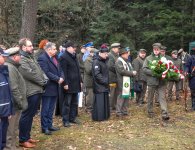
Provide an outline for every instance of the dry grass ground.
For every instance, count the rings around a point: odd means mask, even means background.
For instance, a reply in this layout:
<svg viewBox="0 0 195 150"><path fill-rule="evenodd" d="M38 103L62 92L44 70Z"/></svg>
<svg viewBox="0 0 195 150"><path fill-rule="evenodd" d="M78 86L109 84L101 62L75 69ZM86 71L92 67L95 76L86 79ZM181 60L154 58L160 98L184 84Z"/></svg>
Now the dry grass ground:
<svg viewBox="0 0 195 150"><path fill-rule="evenodd" d="M126 117L122 118L117 118L114 113L108 121L100 122L95 122L91 121L91 116L80 109L80 120L82 121L82 125L73 125L69 128L62 127L62 122L60 117L55 117L54 122L55 126L59 126L61 130L56 132L51 136L47 136L41 133L40 132L40 121L38 115L35 119L33 126L32 133L32 137L36 138L42 141L37 145L36 150L70 150L109 150L171 150L169 149L178 150L195 150L195 112L185 112L184 107L182 101L178 106L174 101L168 103L169 110L171 119L166 123L162 122L160 115L160 111L159 107L155 107L156 116L151 119L147 117L146 112L146 105L142 107L137 106L134 102L130 101L130 115Z"/></svg>

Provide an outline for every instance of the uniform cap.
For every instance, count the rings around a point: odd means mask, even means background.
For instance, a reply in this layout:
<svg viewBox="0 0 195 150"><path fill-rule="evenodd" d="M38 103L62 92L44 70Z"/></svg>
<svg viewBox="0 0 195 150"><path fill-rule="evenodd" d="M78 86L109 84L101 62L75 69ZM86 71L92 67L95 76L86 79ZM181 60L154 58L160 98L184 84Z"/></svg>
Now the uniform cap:
<svg viewBox="0 0 195 150"><path fill-rule="evenodd" d="M12 47L14 48L10 48L5 51L8 55L9 53L9 56L16 55L14 54L19 54L20 49L18 48L20 47Z"/></svg>
<svg viewBox="0 0 195 150"><path fill-rule="evenodd" d="M4 51L1 47L0 49L0 55L5 57L9 56L9 54L4 52Z"/></svg>

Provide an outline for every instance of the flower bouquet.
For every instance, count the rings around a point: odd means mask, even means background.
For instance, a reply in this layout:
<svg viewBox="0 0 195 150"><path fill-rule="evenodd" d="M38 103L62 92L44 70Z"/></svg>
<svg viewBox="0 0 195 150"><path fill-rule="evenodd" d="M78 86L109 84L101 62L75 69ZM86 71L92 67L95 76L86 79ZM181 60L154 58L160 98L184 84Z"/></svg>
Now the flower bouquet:
<svg viewBox="0 0 195 150"><path fill-rule="evenodd" d="M149 63L149 67L152 71L153 76L163 79L170 80L178 81L180 79L184 79L184 77L181 70L180 70L175 66L171 60L168 60L164 57L163 57L159 60L154 60L150 62Z"/></svg>

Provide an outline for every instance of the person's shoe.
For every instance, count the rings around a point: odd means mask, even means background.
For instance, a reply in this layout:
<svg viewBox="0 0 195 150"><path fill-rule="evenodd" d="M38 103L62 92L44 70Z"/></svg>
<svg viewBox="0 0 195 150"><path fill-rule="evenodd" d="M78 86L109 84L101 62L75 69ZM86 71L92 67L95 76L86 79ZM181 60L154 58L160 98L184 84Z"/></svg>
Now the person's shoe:
<svg viewBox="0 0 195 150"><path fill-rule="evenodd" d="M168 116L162 116L162 120L166 121L170 119L170 117Z"/></svg>
<svg viewBox="0 0 195 150"><path fill-rule="evenodd" d="M30 139L29 138L28 142L32 143L36 143L41 141L40 140Z"/></svg>
<svg viewBox="0 0 195 150"><path fill-rule="evenodd" d="M76 124L80 125L82 123L77 119L73 120L71 120L70 123Z"/></svg>
<svg viewBox="0 0 195 150"><path fill-rule="evenodd" d="M21 142L20 141L19 146L26 148L34 148L36 145L33 144L27 141L28 142Z"/></svg>
<svg viewBox="0 0 195 150"><path fill-rule="evenodd" d="M54 127L53 126L48 129L50 131L56 131L60 130L60 128Z"/></svg>
<svg viewBox="0 0 195 150"><path fill-rule="evenodd" d="M70 127L71 126L69 122L65 122L64 125L64 127Z"/></svg>
<svg viewBox="0 0 195 150"><path fill-rule="evenodd" d="M154 116L154 113L148 113L148 117L151 118L155 117Z"/></svg>
<svg viewBox="0 0 195 150"><path fill-rule="evenodd" d="M42 129L42 133L44 133L46 135L52 135L52 132L50 130L46 129Z"/></svg>

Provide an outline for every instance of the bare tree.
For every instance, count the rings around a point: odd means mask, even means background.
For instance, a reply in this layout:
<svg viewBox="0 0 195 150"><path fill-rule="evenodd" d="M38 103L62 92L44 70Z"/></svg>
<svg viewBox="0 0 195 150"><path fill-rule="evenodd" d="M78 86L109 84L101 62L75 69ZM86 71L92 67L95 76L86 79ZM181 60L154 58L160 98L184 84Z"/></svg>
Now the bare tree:
<svg viewBox="0 0 195 150"><path fill-rule="evenodd" d="M37 12L38 8L38 0L23 0L22 3L23 6L22 11L22 25L20 34L20 38L26 37L31 39L32 40L34 39L36 23Z"/></svg>

